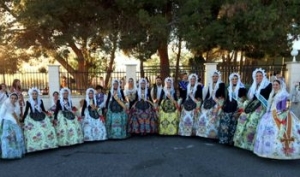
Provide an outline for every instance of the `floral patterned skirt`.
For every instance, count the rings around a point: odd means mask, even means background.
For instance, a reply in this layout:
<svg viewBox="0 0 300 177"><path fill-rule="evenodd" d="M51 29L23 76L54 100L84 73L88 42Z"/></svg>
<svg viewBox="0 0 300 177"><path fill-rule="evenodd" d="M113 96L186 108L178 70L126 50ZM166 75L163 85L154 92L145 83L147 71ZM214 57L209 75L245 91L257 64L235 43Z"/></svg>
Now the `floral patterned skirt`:
<svg viewBox="0 0 300 177"><path fill-rule="evenodd" d="M118 113L114 112L112 112L109 108L106 117L106 123L105 121L107 134L108 139L124 139L128 137L127 130L127 125L128 117L125 111L119 112Z"/></svg>
<svg viewBox="0 0 300 177"><path fill-rule="evenodd" d="M41 121L36 121L34 120L28 115L25 120L24 125L24 131L26 150L27 152L31 152L43 150L56 148L58 147L58 143L56 133L54 128L48 116L43 120Z"/></svg>
<svg viewBox="0 0 300 177"><path fill-rule="evenodd" d="M101 118L96 119L92 118L89 114L87 110L85 113L86 116L83 120L83 125L84 141L94 141L105 140L107 139L107 135L106 130L104 123L99 119Z"/></svg>
<svg viewBox="0 0 300 177"><path fill-rule="evenodd" d="M13 121L3 119L1 123L0 130L0 150L1 158L6 159L11 159L22 158L25 153L25 146L23 134L22 129L17 124L12 122Z"/></svg>
<svg viewBox="0 0 300 177"><path fill-rule="evenodd" d="M265 108L263 106L259 106L254 112L247 114L244 112L240 115L234 136L234 145L237 147L248 150L253 151L254 138L256 133L256 129L259 121L265 112Z"/></svg>
<svg viewBox="0 0 300 177"><path fill-rule="evenodd" d="M179 114L177 110L176 111L167 113L162 110L160 110L159 113L158 121L159 123L159 129L158 133L161 135L177 135L178 133L178 132Z"/></svg>
<svg viewBox="0 0 300 177"><path fill-rule="evenodd" d="M219 143L222 144L228 144L233 145L233 138L236 128L237 123L237 119L232 115L235 113L228 113L222 112L220 115L220 123L218 133Z"/></svg>
<svg viewBox="0 0 300 177"><path fill-rule="evenodd" d="M179 123L179 129L178 134L181 136L190 136L195 135L195 132L197 128L196 124L198 115L199 114L195 113L195 110L188 111L183 108L181 112Z"/></svg>
<svg viewBox="0 0 300 177"><path fill-rule="evenodd" d="M153 107L154 106L148 106L150 107L144 110L133 107L132 108L129 115L129 120L128 131L129 133L138 134L150 134L157 133L158 131L158 121L157 117L156 112Z"/></svg>
<svg viewBox="0 0 300 177"><path fill-rule="evenodd" d="M254 143L254 153L261 157L275 159L300 159L300 121L294 114L290 114L290 118L288 119L289 110L276 115L277 121L272 114L272 112L268 112L264 114L257 127L257 132ZM284 137L287 135L287 125L290 125L290 133L288 133L288 137Z"/></svg>
<svg viewBox="0 0 300 177"><path fill-rule="evenodd" d="M75 119L71 120L64 117L62 111L59 111L58 115L57 116L57 124L55 125L56 135L57 133L58 145L61 146L68 146L83 143L83 133L81 123L78 121L77 116Z"/></svg>
<svg viewBox="0 0 300 177"><path fill-rule="evenodd" d="M215 106L210 109L205 109L202 107L200 116L199 116L197 124L198 128L197 127L196 135L201 137L213 139L218 139L218 135L219 121L220 115L222 111L221 107L222 107L224 101L223 99L219 99L218 103Z"/></svg>

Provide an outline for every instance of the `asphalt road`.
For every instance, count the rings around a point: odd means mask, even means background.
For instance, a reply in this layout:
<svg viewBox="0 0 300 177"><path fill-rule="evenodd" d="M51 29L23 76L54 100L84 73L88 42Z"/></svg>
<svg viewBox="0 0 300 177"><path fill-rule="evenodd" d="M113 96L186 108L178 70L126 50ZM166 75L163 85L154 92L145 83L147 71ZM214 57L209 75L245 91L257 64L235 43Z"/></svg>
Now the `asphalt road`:
<svg viewBox="0 0 300 177"><path fill-rule="evenodd" d="M205 139L194 137L178 137L147 136L143 137L133 137L126 140L111 140L103 142L94 142L85 144L28 154L23 159L17 160L0 160L0 177L85 177L118 177L120 176L129 177L199 177L203 176L210 177L295 177L300 177L300 160L281 161L259 158L251 152L232 147L223 146Z"/></svg>

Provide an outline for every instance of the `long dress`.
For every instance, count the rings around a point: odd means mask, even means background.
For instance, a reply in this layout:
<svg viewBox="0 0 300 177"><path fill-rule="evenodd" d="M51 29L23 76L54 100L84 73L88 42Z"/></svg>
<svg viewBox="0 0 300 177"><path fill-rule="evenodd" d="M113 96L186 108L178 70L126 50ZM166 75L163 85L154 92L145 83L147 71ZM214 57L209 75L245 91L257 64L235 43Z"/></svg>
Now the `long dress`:
<svg viewBox="0 0 300 177"><path fill-rule="evenodd" d="M132 134L140 134L144 135L149 134L153 134L158 132L158 120L155 108L152 102L151 101L151 97L149 93L146 97L146 100L141 99L137 101L131 109L129 115L129 117L128 132Z"/></svg>
<svg viewBox="0 0 300 177"><path fill-rule="evenodd" d="M256 129L259 121L265 112L266 110L262 103L259 104L261 105L252 112L248 113L242 112L239 118L238 117L238 122L234 136L234 146L252 151L253 151L254 139L256 133ZM259 95L266 100L268 100L269 95L272 89L272 84L270 83L269 85L260 91ZM255 94L252 100L253 101L258 99ZM250 101L248 104L252 103ZM259 100L261 103L261 99Z"/></svg>
<svg viewBox="0 0 300 177"><path fill-rule="evenodd" d="M14 159L23 157L25 153L25 144L22 130L20 126L16 121L13 115L13 113L19 114L20 113L20 109L18 106L14 107L9 103L5 102L2 106L0 110L0 150L1 158L6 159Z"/></svg>
<svg viewBox="0 0 300 177"><path fill-rule="evenodd" d="M84 117L83 122L83 127L84 141L94 141L105 140L107 139L107 135L105 126L100 117L99 111L96 109L97 110L92 110L92 106L88 105L86 100L84 100L84 104L82 108L81 115ZM93 100L92 99L92 103L95 104Z"/></svg>
<svg viewBox="0 0 300 177"><path fill-rule="evenodd" d="M236 128L237 123L237 119L236 115L238 115L238 111L242 109L244 109L244 98L246 97L247 91L245 88L239 88L238 93L238 95L235 95L235 92L231 93L235 96L233 96L231 102L228 94L227 97L222 108L223 111L221 112L219 120L220 120L220 124L219 126L218 133L219 143L222 144L226 144L233 145L233 138Z"/></svg>
<svg viewBox="0 0 300 177"><path fill-rule="evenodd" d="M124 109L115 99L112 95L110 91L107 98L106 108L107 106L106 124L106 128L108 139L124 139L128 137L127 130L128 115L127 115L125 110ZM121 95L120 94L119 97L120 101L123 102L125 101L125 97L122 90L120 91Z"/></svg>
<svg viewBox="0 0 300 177"><path fill-rule="evenodd" d="M194 102L189 95L188 99L185 99L183 103L180 118L179 123L179 127L178 134L181 136L191 136L196 134L198 118L201 101ZM201 100L202 98L202 87L199 85L198 84L196 92L195 90L194 92L194 96L196 100ZM183 95L187 95L186 93Z"/></svg>
<svg viewBox="0 0 300 177"><path fill-rule="evenodd" d="M267 112L263 116L258 124L254 147L254 153L259 156L262 157L274 159L300 159L300 120L293 113L286 109L286 100L288 99L283 97L278 99L273 99L271 103L271 109Z"/></svg>
<svg viewBox="0 0 300 177"><path fill-rule="evenodd" d="M70 104L66 103L65 105L61 105L60 100L58 100L56 105L57 105L54 115L54 119L57 120L55 127L56 132L58 140L58 145L61 146L67 146L84 143L83 142L83 133L81 125L77 118L72 111L72 108L70 108Z"/></svg>
<svg viewBox="0 0 300 177"><path fill-rule="evenodd" d="M34 108L34 112L30 102L26 101L26 106L23 118L24 122L24 131L26 150L28 152L40 151L41 150L57 148L58 146L58 142L55 130L50 119L45 113L46 111L44 107L43 101L41 99L40 105L36 105Z"/></svg>
<svg viewBox="0 0 300 177"><path fill-rule="evenodd" d="M300 117L300 89L299 85L297 86L292 90L291 99L291 106L290 110L298 117Z"/></svg>
<svg viewBox="0 0 300 177"><path fill-rule="evenodd" d="M219 121L220 115L222 111L222 107L224 102L225 92L225 84L220 82L217 90L213 90L212 93L215 97L218 101L215 105L208 109L204 108L204 103L201 108L201 113L198 119L198 128L196 134L196 135L201 137L214 139L218 139L218 135ZM204 102L210 99L212 99L213 95L210 95L210 90L208 90L207 94L206 94Z"/></svg>
<svg viewBox="0 0 300 177"><path fill-rule="evenodd" d="M177 110L177 105L172 101L177 101L177 99L175 91L172 91L175 93L170 93L173 95L173 99L175 100L171 100L166 96L162 99L159 111L158 121L159 127L159 132L157 132L161 135L177 135L178 133L178 128L179 118L180 114L178 108Z"/></svg>

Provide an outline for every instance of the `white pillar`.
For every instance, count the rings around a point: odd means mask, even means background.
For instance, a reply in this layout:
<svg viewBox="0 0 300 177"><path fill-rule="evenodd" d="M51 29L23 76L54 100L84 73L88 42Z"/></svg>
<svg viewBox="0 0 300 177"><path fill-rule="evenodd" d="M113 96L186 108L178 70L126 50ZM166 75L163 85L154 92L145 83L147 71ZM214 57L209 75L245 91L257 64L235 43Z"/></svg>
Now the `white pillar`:
<svg viewBox="0 0 300 177"><path fill-rule="evenodd" d="M49 89L49 94L51 99L52 97L52 95L54 91L58 91L59 93L60 87L60 74L59 69L60 65L48 65L48 73Z"/></svg>
<svg viewBox="0 0 300 177"><path fill-rule="evenodd" d="M288 90L290 94L295 85L299 83L300 81L300 62L286 62L287 69L286 82L288 89Z"/></svg>
<svg viewBox="0 0 300 177"><path fill-rule="evenodd" d="M213 72L217 70L217 67L218 63L204 63L205 67L205 78L204 83L205 81L204 85L206 86L210 83L208 83L210 79L210 77L213 73Z"/></svg>
<svg viewBox="0 0 300 177"><path fill-rule="evenodd" d="M133 78L136 83L137 78L136 80L136 68L137 64L126 64L126 83L127 83L129 78Z"/></svg>

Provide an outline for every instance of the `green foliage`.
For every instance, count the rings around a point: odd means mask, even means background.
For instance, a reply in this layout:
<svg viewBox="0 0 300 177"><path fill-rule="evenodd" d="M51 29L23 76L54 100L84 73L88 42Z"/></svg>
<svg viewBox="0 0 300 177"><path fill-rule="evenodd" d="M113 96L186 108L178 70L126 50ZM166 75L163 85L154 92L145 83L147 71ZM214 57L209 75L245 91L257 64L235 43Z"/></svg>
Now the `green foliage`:
<svg viewBox="0 0 300 177"><path fill-rule="evenodd" d="M45 56L54 58L71 71L106 70L113 68L113 63L109 61L114 58L114 52L121 50L143 62L151 58L154 54L158 53L160 64L165 64L164 67L173 62L174 56L167 54L168 45L182 39L187 47L195 55L187 58L196 58L190 63L201 63L205 59L210 62L218 58L224 58L231 63L232 53L242 52L247 58L258 59L269 57L289 56L290 47L287 43L287 34L291 33L296 39L300 33L299 25L291 25L300 23L300 4L298 0L279 1L269 0L185 0L102 0L97 1L91 0L41 0L37 1L27 0L1 0L0 5L0 18L2 22L9 16L14 19L0 24L0 35L3 46L8 46L11 52L16 48L25 49L29 48L33 51L34 57ZM20 58L28 59L33 56L24 55ZM76 62L68 62L70 60Z"/></svg>

